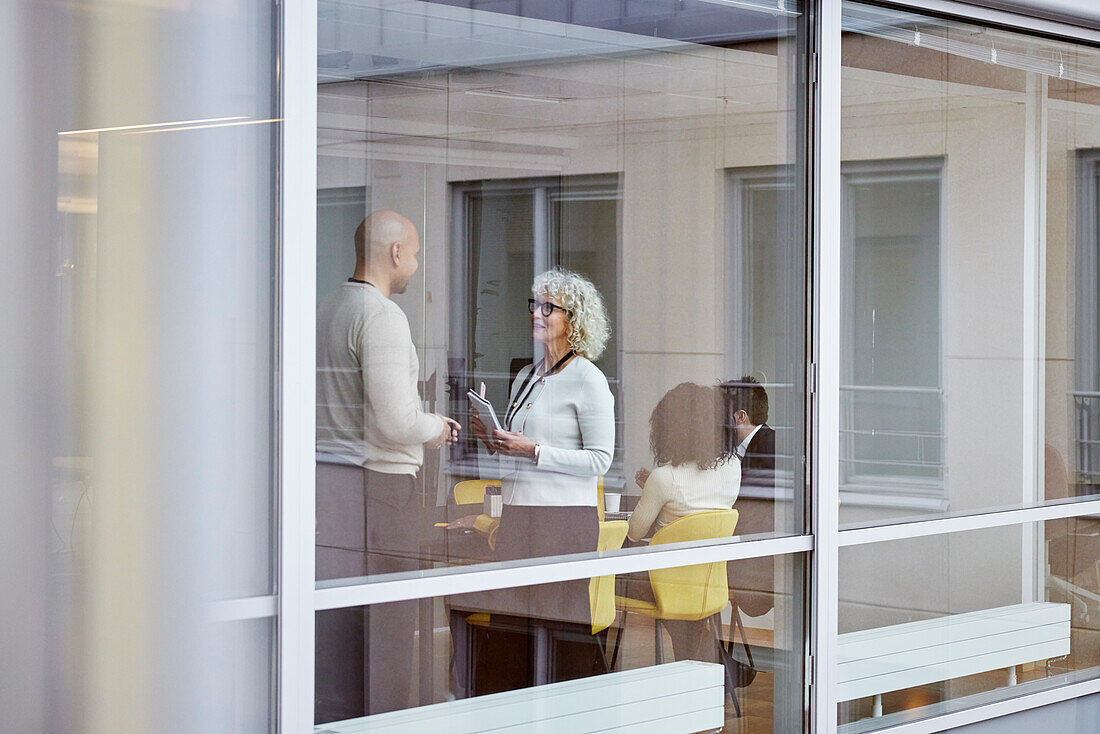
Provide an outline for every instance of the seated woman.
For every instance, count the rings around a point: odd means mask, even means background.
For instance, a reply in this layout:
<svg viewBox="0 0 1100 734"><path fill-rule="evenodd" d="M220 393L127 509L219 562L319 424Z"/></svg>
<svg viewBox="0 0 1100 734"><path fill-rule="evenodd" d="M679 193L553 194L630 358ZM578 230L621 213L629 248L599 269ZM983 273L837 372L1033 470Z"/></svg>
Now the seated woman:
<svg viewBox="0 0 1100 734"><path fill-rule="evenodd" d="M724 432L724 400L719 389L685 382L670 390L657 405L650 418L650 443L656 467L652 472L643 468L636 473L635 481L643 489L640 501L630 518L628 538L636 543L677 519L700 511L732 508L739 492L741 476L740 462L728 450ZM670 634L676 659L712 660L714 643L704 623L666 619L664 625ZM620 575L617 580L618 594L634 598L655 601L647 572Z"/></svg>
<svg viewBox="0 0 1100 734"><path fill-rule="evenodd" d="M472 407L470 429L500 462L503 509L495 539L495 559L505 561L596 551L598 540L597 481L610 468L614 449L614 400L605 376L593 363L603 350L611 331L602 298L590 280L566 270L553 270L536 276L528 305L533 339L541 345L543 359L520 370L511 386L509 402L501 421L504 429L491 433ZM581 580L488 592L452 598L452 606L530 619L572 623L582 629L590 625L589 581ZM523 672L505 670L512 661L527 669L525 651L506 654L501 650L492 656L495 670L509 687L523 687ZM564 662L559 654L556 667L562 679L588 673L591 650L580 650L584 660ZM452 522L452 527L472 527L475 517ZM478 692L489 692L479 680Z"/></svg>
<svg viewBox="0 0 1100 734"><path fill-rule="evenodd" d="M741 478L740 464L727 449L723 427L724 409L723 397L719 389L686 382L670 390L657 405L650 418L650 444L656 467L652 472L644 468L638 470L634 480L642 490L641 498L630 519L628 539L637 541L679 518L702 510L731 509L738 495Z"/></svg>

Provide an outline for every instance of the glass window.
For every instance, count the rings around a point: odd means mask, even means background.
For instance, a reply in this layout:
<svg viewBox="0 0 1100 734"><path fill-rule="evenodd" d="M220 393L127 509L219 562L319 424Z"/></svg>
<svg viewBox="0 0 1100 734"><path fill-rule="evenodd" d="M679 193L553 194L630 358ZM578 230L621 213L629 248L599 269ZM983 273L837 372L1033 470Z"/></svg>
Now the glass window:
<svg viewBox="0 0 1100 734"><path fill-rule="evenodd" d="M1093 112L1098 78L1092 70L1100 59L1095 49L972 24L845 2L842 70L843 302L841 417L841 522L850 528L908 518L974 513L1096 496L1097 393L1095 155L1100 126Z"/></svg>
<svg viewBox="0 0 1100 734"><path fill-rule="evenodd" d="M388 573L436 574L448 566L594 553L600 520L630 519L628 546L645 547L656 530L694 511L735 508L740 518L733 535L739 539L803 533L805 247L802 187L804 140L799 121L804 105L797 43L805 20L797 4L685 2L658 9L630 3L603 16L583 2L557 17L543 3L458 7L451 3L326 0L320 3L318 100L317 579L356 583ZM491 436L493 413L503 433Z"/></svg>
<svg viewBox="0 0 1100 734"><path fill-rule="evenodd" d="M768 613L753 615L741 605L744 584L727 582L724 562L697 566L359 607L317 611L316 625L322 640L351 639L351 645L318 646L316 665L316 717L319 732L423 732L446 727L447 723L475 716L485 729L522 730L541 723L562 731L702 731L791 732L801 730L803 686L802 556L764 557L774 581ZM572 586L579 587L586 607L582 616L551 602Z"/></svg>
<svg viewBox="0 0 1100 734"><path fill-rule="evenodd" d="M1073 518L841 548L840 562L838 676L841 732L867 731L1086 679L1100 675L1100 653L1096 645L1100 579L1096 574L1100 551L1095 518Z"/></svg>
<svg viewBox="0 0 1100 734"><path fill-rule="evenodd" d="M608 727L666 723L674 731L716 728L737 717L751 731L799 731L803 722L802 560L784 556L710 562L717 546L804 533L806 279L804 180L804 14L797 2L466 3L324 0L319 4L317 424L317 589L369 595L402 578L439 579L450 596L317 612L316 722L328 729L424 730L426 718L476 710L507 729L509 701L553 701L554 716L600 716ZM563 561L656 558L673 549L699 551L699 567L464 593L468 572L520 567L534 576L561 573ZM673 615L668 642L653 634L652 615ZM655 577L678 589L660 602ZM546 718L542 704L514 709ZM705 584L680 579L704 571Z"/></svg>

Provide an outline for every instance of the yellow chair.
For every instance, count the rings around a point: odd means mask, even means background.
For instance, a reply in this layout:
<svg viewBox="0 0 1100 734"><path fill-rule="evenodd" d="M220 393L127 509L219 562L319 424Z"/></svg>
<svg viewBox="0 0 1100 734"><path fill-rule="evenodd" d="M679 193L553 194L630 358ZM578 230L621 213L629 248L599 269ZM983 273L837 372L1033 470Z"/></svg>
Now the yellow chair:
<svg viewBox="0 0 1100 734"><path fill-rule="evenodd" d="M698 565L650 570L649 578L655 601L616 596L616 607L623 612L641 614L654 620L654 636L655 659L658 664L664 663L662 620L702 621L712 627L719 650L719 659L725 660L725 651L720 638L720 613L729 601L729 594L725 560ZM675 520L656 532L648 545L653 546L699 540L729 537L734 533L739 514L736 509L698 512ZM622 628L617 636L611 662L614 667L626 621L624 616ZM739 714L739 709L730 678L729 665L726 669L727 685Z"/></svg>
<svg viewBox="0 0 1100 734"><path fill-rule="evenodd" d="M605 495L604 490L604 478L602 475L597 477L597 510L598 518L601 523L605 521L605 503L604 499Z"/></svg>
<svg viewBox="0 0 1100 734"><path fill-rule="evenodd" d="M475 504L483 502L487 487L491 486L500 487L502 483L498 480L467 480L456 483L453 489L453 494L456 504L462 505L467 504Z"/></svg>
<svg viewBox="0 0 1100 734"><path fill-rule="evenodd" d="M615 575L591 578L589 586L589 592L592 626L592 633L595 634L611 626L614 622L617 614L614 591L615 583ZM625 540L628 528L628 521L600 521L599 529L598 551L620 550Z"/></svg>

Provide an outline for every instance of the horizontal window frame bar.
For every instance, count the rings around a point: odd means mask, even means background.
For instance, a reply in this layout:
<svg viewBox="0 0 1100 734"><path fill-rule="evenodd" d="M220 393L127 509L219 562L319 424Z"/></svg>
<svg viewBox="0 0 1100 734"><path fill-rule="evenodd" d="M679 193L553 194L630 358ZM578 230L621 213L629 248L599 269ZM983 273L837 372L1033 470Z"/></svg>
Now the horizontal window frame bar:
<svg viewBox="0 0 1100 734"><path fill-rule="evenodd" d="M937 518L842 530L839 534L839 546L845 547L977 530L1091 515L1100 514L1100 498L1091 500L1077 501L1052 505L987 512L946 518Z"/></svg>
<svg viewBox="0 0 1100 734"><path fill-rule="evenodd" d="M1097 693L1100 693L1100 677L1090 680L1067 684L1046 690L1022 695L991 703L877 730L874 734L932 734L1042 707Z"/></svg>
<svg viewBox="0 0 1100 734"><path fill-rule="evenodd" d="M814 538L811 534L761 540L667 550L655 550L644 553L567 561L515 565L502 568L472 569L435 576L375 581L316 589L313 596L315 611L319 611L393 602L423 599L454 594L511 588L699 564L811 552L814 548Z"/></svg>
<svg viewBox="0 0 1100 734"><path fill-rule="evenodd" d="M265 595L221 600L209 602L204 611L206 620L216 623L262 619L275 617L278 613L279 595Z"/></svg>
<svg viewBox="0 0 1100 734"><path fill-rule="evenodd" d="M888 0L884 2L873 0L855 0L874 5L901 8L915 12L925 12L949 17L974 25L986 23L1027 33L1035 33L1063 38L1073 41L1077 40L1100 44L1100 31L1094 27L1096 21L1082 17L1080 22L1091 24L1086 26L1052 20L1028 13L1025 7L1014 7L1012 11L995 9L986 5L972 2L948 0Z"/></svg>

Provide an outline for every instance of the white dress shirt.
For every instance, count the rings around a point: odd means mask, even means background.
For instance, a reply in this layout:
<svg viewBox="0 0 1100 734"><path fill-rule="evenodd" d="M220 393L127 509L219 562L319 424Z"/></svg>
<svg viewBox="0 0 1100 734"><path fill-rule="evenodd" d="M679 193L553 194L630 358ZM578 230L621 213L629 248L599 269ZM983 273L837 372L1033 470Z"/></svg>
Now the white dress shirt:
<svg viewBox="0 0 1100 734"><path fill-rule="evenodd" d="M735 454L738 459L743 459L747 451L747 449L753 438L761 428L763 424L759 424L750 433L735 449Z"/></svg>

